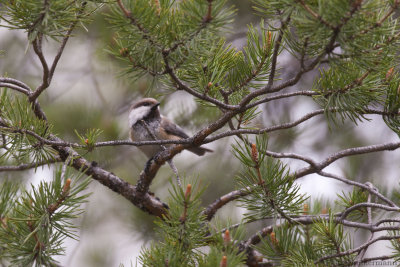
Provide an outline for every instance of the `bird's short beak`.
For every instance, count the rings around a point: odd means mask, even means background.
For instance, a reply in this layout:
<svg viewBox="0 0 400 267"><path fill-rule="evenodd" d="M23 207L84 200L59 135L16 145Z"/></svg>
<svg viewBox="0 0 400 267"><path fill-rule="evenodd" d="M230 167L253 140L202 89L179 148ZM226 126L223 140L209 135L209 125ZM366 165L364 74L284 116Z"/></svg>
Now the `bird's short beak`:
<svg viewBox="0 0 400 267"><path fill-rule="evenodd" d="M151 109L152 110L156 110L157 108L160 104L159 102L155 104L154 104Z"/></svg>

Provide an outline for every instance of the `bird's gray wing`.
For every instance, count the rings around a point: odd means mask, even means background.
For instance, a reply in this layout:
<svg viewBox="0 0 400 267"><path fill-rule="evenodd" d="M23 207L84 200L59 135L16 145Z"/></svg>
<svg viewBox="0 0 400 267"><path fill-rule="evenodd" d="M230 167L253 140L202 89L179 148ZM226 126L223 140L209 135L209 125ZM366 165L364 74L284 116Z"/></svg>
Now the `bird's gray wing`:
<svg viewBox="0 0 400 267"><path fill-rule="evenodd" d="M178 138L187 138L189 137L180 127L164 117L162 117L161 124L161 128L163 128L166 134L175 136ZM206 151L207 152L213 152L213 151L207 148L199 147L189 147L188 150L200 156L204 155Z"/></svg>
<svg viewBox="0 0 400 267"><path fill-rule="evenodd" d="M182 138L188 138L189 136L178 126L165 117L163 115L163 117L161 121L161 126L165 131L168 134L176 136Z"/></svg>

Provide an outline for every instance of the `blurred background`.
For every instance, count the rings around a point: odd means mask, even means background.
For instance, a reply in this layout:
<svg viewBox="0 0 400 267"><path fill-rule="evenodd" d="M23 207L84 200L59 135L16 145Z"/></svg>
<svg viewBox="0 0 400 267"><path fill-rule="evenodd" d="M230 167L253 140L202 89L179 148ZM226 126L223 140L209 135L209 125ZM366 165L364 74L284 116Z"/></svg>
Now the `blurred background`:
<svg viewBox="0 0 400 267"><path fill-rule="evenodd" d="M134 83L122 74L122 64L105 51L113 45L113 33L104 18L105 8L93 16L93 22L74 31L75 36L68 43L59 63L51 85L40 98L41 104L56 132L62 139L72 142L78 142L74 129L83 134L88 129L97 128L103 131L99 141L128 139L128 110L131 103L145 96L155 97L161 101L161 111L192 135L220 115L212 109L199 106L191 96L183 92L174 92L167 88L159 87L151 78L145 77ZM89 190L93 193L85 207L85 212L77 222L79 241L66 239L66 256L57 257L62 266L117 266L121 263L127 266L140 266L136 259L142 246L146 246L154 237L154 217L143 212L126 200L94 180ZM349 147L376 144L398 140L397 136L388 129L379 116L370 115L371 121L360 122L358 127L348 123L330 129L321 115L293 129L270 133L269 150L280 152L293 152L312 157L318 161L333 153ZM227 138L205 145L215 151L201 158L185 151L174 158L174 162L182 176L197 178L201 184L208 187L203 196L204 205L210 204L218 197L235 189L233 181L240 170L239 163L230 151L235 138ZM389 194L393 188L397 188L400 168L398 151L351 157L332 164L326 170L360 182L372 181L383 192ZM0 49L5 52L0 58L0 75L19 79L34 88L41 82L41 66L26 38L26 33L0 27ZM98 148L84 156L95 161L101 166L133 184L134 184L147 159L137 148L128 146ZM300 97L270 102L260 107L262 112L255 122L255 127L265 127L295 120L308 112L320 108L310 98ZM352 191L350 187L332 180L313 175L298 179L302 192L311 196L311 204L318 199L324 208L333 203L338 193ZM230 30L225 33L228 41L240 49L246 42L246 27L250 24L258 25L260 18L254 14L249 1L229 1L237 7L237 16ZM32 170L15 173L0 173L0 179L18 179L29 184L37 184L42 180L52 180L53 171L50 167L38 168L36 173ZM163 166L150 188L161 200L167 200L171 180L175 182L171 168ZM291 78L299 66L291 55L284 51L279 58L280 76L282 80ZM235 223L240 221L242 209L231 202L218 213L214 221ZM295 87L288 90L310 90L318 71L308 73ZM49 39L44 48L47 59L53 59L59 45ZM293 171L306 165L302 161L283 160ZM248 229L248 235L270 222L252 223ZM380 255L383 248L379 247L371 254L372 249L368 250L368 256ZM361 231L355 245L365 239Z"/></svg>

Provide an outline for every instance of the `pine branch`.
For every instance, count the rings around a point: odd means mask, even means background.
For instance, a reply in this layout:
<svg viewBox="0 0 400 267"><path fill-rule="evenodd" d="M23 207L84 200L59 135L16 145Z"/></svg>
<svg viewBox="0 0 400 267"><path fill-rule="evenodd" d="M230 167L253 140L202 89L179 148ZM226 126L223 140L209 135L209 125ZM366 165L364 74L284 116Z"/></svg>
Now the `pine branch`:
<svg viewBox="0 0 400 267"><path fill-rule="evenodd" d="M142 194L148 192L149 187L156 175L161 166L166 162L170 160L177 154L181 152L185 147L182 145L176 145L170 147L165 150L159 152L147 162L144 170L140 174L138 182L135 188Z"/></svg>
<svg viewBox="0 0 400 267"><path fill-rule="evenodd" d="M382 261L392 259L396 257L396 255L383 255L385 256L380 256L376 257L366 258L361 260L360 263L364 263L371 262ZM354 263L351 263L348 265L352 264ZM377 265L376 263L373 264Z"/></svg>
<svg viewBox="0 0 400 267"><path fill-rule="evenodd" d="M337 29L333 31L332 35L328 44L324 47L323 52L316 57L308 66L305 66L304 61L304 57L300 58L303 60L300 63L301 68L294 77L273 87L273 84L268 84L260 90L253 93L257 96L269 92L267 93L277 92L285 88L295 85L302 77L306 73L314 69L321 61L324 57L332 52L336 48L335 43L338 36L341 28L337 28ZM251 94L247 97L253 98L255 96L250 96Z"/></svg>
<svg viewBox="0 0 400 267"><path fill-rule="evenodd" d="M56 202L49 205L47 209L48 212L50 216L61 206L68 196L70 189L71 179L66 179L66 180L61 193L59 197ZM63 176L63 175L64 174L60 175Z"/></svg>
<svg viewBox="0 0 400 267"><path fill-rule="evenodd" d="M398 235L394 235L392 236L381 236L373 239L356 248L345 251L335 254L322 257L314 262L316 264L322 263L323 262L329 259L345 256L360 252L362 250L379 241L388 240L394 240L400 238L400 236Z"/></svg>
<svg viewBox="0 0 400 267"><path fill-rule="evenodd" d="M25 89L20 87L20 86L12 84L6 83L4 83L0 82L0 87L3 87L12 89L27 95L28 93L29 92Z"/></svg>
<svg viewBox="0 0 400 267"><path fill-rule="evenodd" d="M251 158L253 161L255 165L252 167L256 170L258 181L258 182L257 186L261 187L264 193L264 195L268 200L273 210L275 210L280 216L284 218L291 224L295 223L294 222L290 216L289 216L276 204L274 199L272 198L272 194L270 190L266 185L264 180L263 179L260 168L260 164L258 154L259 156L259 151L257 151L257 147L256 144L251 144ZM290 192L285 192L288 193Z"/></svg>
<svg viewBox="0 0 400 267"><path fill-rule="evenodd" d="M312 10L304 1L305 0L298 0L298 1L309 14L320 22L324 25L333 30L336 28L336 27L331 24L327 21L322 18L322 16Z"/></svg>
<svg viewBox="0 0 400 267"><path fill-rule="evenodd" d="M350 40L354 40L355 38L368 33L376 28L381 27L384 22L398 9L400 1L399 0L395 0L393 5L387 13L378 21L371 26L359 32L351 37Z"/></svg>
<svg viewBox="0 0 400 267"><path fill-rule="evenodd" d="M43 0L43 7L41 13L40 11L40 16L35 20L29 28L29 33L32 33L36 27L42 23L45 18L47 11L48 13L49 7L50 5L49 0Z"/></svg>
<svg viewBox="0 0 400 267"><path fill-rule="evenodd" d="M260 60L255 69L252 70L249 76L249 77L242 82L237 86L229 90L229 92L222 93L223 96L226 97L234 92L244 88L246 86L250 84L250 82L260 74L266 62L269 57L269 53L270 47L272 43L272 34L270 31L266 32L267 36L265 47L263 47L263 53ZM274 54L272 57L276 56Z"/></svg>
<svg viewBox="0 0 400 267"><path fill-rule="evenodd" d="M42 44L43 34L39 33L38 37L33 41L33 46L35 52L39 58L43 68L43 72L42 83L37 87L35 91L31 92L29 95L29 102L34 103L41 93L49 87L59 60L62 54L71 34L79 20L79 17L82 15L87 3L83 2L81 7L76 16L76 21L72 22L63 39L60 46L58 51L54 59L50 68L49 68L46 60L43 54L42 48ZM44 1L47 2L47 0Z"/></svg>
<svg viewBox="0 0 400 267"><path fill-rule="evenodd" d="M170 140L163 140L145 141L135 142L127 140L118 140L99 142L97 142L93 145L96 147L118 146L121 145L138 146L153 145L157 145L178 144L191 144L193 138L186 138L188 139ZM82 147L83 149L83 146L78 144L70 144L74 147L80 148Z"/></svg>
<svg viewBox="0 0 400 267"><path fill-rule="evenodd" d="M39 240L36 228L38 228L34 226L34 221L30 220L29 220L26 222L33 237L34 237L36 244L34 248L34 260L36 260L39 255L40 252L45 249L45 245ZM31 216L28 218L30 219L33 217Z"/></svg>
<svg viewBox="0 0 400 267"><path fill-rule="evenodd" d="M350 11L342 18L340 23L336 26L334 30L342 28L352 17L353 19L353 17L357 11L361 9L362 4L363 0L357 0L352 3L352 7Z"/></svg>
<svg viewBox="0 0 400 267"><path fill-rule="evenodd" d="M114 174L99 167L95 163L91 163L81 156L70 147L59 147L55 146L54 148L60 153L60 157L64 160L71 156L71 166L77 170L86 174L99 182L129 200L130 202L144 211L156 216L161 217L166 214L168 207L166 204L161 202L160 200L149 193L142 193L135 187Z"/></svg>
<svg viewBox="0 0 400 267"><path fill-rule="evenodd" d="M366 248L362 250L361 250L355 263L356 267L359 267L361 263L362 260L364 259L367 248ZM372 211L371 207L367 207L367 212L368 224L372 224ZM374 232L371 232L370 236L367 242L369 242L373 239L374 235ZM367 203L371 203L371 194L368 194L368 196ZM372 191L373 190L375 189L372 184L368 184Z"/></svg>
<svg viewBox="0 0 400 267"><path fill-rule="evenodd" d="M232 105L227 104L216 99L208 96L209 95L202 94L184 84L184 82L179 79L176 75L169 63L169 60L166 52L163 52L163 58L165 66L165 70L166 72L176 84L178 89L183 90L196 97L205 101L212 103L221 108L227 110L233 110L238 109L238 106Z"/></svg>
<svg viewBox="0 0 400 267"><path fill-rule="evenodd" d="M347 92L356 87L361 86L363 81L371 72L371 70L367 70L359 77L353 81L342 88L336 89L332 91L330 91L324 92L323 97L328 97L334 93L337 92L343 94Z"/></svg>
<svg viewBox="0 0 400 267"><path fill-rule="evenodd" d="M61 158L53 158L44 161L28 163L26 164L22 164L14 166L0 166L0 172L7 171L19 171L26 170L30 169L35 168L35 169L40 166L49 165L53 163L61 162L62 161Z"/></svg>
<svg viewBox="0 0 400 267"><path fill-rule="evenodd" d="M52 145L61 146L70 146L70 143L69 143L62 141L55 141L47 139L41 136L35 132L33 131L21 128L18 128L6 126L0 126L0 131L8 132L12 133L27 134L35 138L39 141L40 144Z"/></svg>
<svg viewBox="0 0 400 267"><path fill-rule="evenodd" d="M286 21L281 21L281 27L280 27L278 36L275 42L271 63L271 67L270 74L268 80L268 82L264 89L259 90L261 91L266 91L273 86L276 73L277 63L278 56L281 48L283 36L284 36L284 30L287 28L291 18L290 15L284 20ZM246 103L246 98L244 98L241 102L241 106L248 103ZM256 95L252 97L253 98L257 97L256 96Z"/></svg>
<svg viewBox="0 0 400 267"><path fill-rule="evenodd" d="M245 189L236 190L228 193L222 196L217 199L205 209L203 213L208 221L212 221L211 220L219 209L230 202L235 200L241 197L245 196L249 194L249 188L245 188Z"/></svg>
<svg viewBox="0 0 400 267"><path fill-rule="evenodd" d="M386 219L387 218L380 220L375 223L375 226L379 226L380 224L387 223L394 223L392 222L400 223L400 219L390 219L392 218Z"/></svg>
<svg viewBox="0 0 400 267"><path fill-rule="evenodd" d="M363 189L376 196L383 201L390 205L390 207L397 207L397 205L392 201L388 198L381 194L376 190L371 189L369 185L367 185L357 182L341 177L337 175L321 171L318 171L317 174L327 177L332 178L336 180L338 180L346 184L356 186Z"/></svg>
<svg viewBox="0 0 400 267"><path fill-rule="evenodd" d="M264 155L270 156L270 157L279 159L280 158L287 158L300 160L305 162L313 166L317 164L312 158L302 155L294 153L279 153L267 150L266 150L262 152L266 154Z"/></svg>
<svg viewBox="0 0 400 267"><path fill-rule="evenodd" d="M211 16L212 10L212 4L213 0L207 0L208 4L208 9L207 13L204 18L203 21L203 23L209 23L212 19L212 14Z"/></svg>
<svg viewBox="0 0 400 267"><path fill-rule="evenodd" d="M41 63L43 72L42 81L42 82L39 86L35 91L37 92L41 92L42 91L49 86L50 81L49 80L49 69L48 64L43 54L42 47L42 43L43 35L42 33L38 33L38 37L34 39L32 43L34 51L38 57ZM34 99L32 99L33 103Z"/></svg>
<svg viewBox="0 0 400 267"><path fill-rule="evenodd" d="M359 203L354 205L350 207L344 211L339 219L340 220L344 220L351 212L360 208L366 207L377 208L388 211L400 211L400 207L396 206L393 207L375 203L371 203L365 202L367 203Z"/></svg>
<svg viewBox="0 0 400 267"><path fill-rule="evenodd" d="M274 100L283 99L295 96L314 96L318 95L318 93L314 91L310 91L305 90L301 91L298 91L290 93L286 93L272 96L268 97L266 97L257 101L251 103L247 105L246 106L245 108L246 110L257 106L261 104L269 102Z"/></svg>
<svg viewBox="0 0 400 267"><path fill-rule="evenodd" d="M325 111L322 109L308 113L299 119L293 122L281 124L279 125L261 129L242 129L232 130L214 135L211 137L205 139L204 142L206 143L221 139L221 138L234 135L243 134L255 134L259 135L264 133L268 133L274 131L292 128L318 115L324 114Z"/></svg>
<svg viewBox="0 0 400 267"><path fill-rule="evenodd" d="M197 30L190 34L182 40L177 41L169 48L168 49L164 48L162 52L162 54L167 56L173 52L180 47L184 46L186 43L194 38L198 35L199 35L202 30L206 28L207 25L211 23L213 19L212 16L212 4L213 0L207 0L208 4L207 14L205 15L201 24L198 28Z"/></svg>
<svg viewBox="0 0 400 267"><path fill-rule="evenodd" d="M15 85L22 89L22 91L28 92L31 91L31 88L27 85L21 81L12 78L4 77L0 77L0 82L3 83L7 83ZM26 94L28 93L23 93Z"/></svg>
<svg viewBox="0 0 400 267"><path fill-rule="evenodd" d="M287 225L286 223L280 223L282 224L268 226L261 229L247 239L240 248L240 251L251 251L250 248L258 244L261 240L263 238L270 235L276 227L281 227ZM377 229L374 225L355 222L350 221L346 220L342 220L339 218L340 214L336 214L333 218L334 222L341 224L345 226L354 228L359 229L365 229L374 232L392 230L398 230L399 226L392 226L384 227ZM373 239L369 241L363 245L355 249L349 250L345 252L340 252L334 255L331 255L320 259L315 263L319 263L330 258L348 255L359 252L363 249L368 248L372 244L379 241L384 240L394 240L398 238L398 236L384 236L386 237ZM319 220L329 221L329 215L303 215L298 217L293 216L292 219L297 223L293 225L310 225L315 223ZM360 262L366 262L371 260L364 259Z"/></svg>
<svg viewBox="0 0 400 267"><path fill-rule="evenodd" d="M337 224L338 223L348 227L367 230L371 232L391 231L395 231L399 229L399 226L395 225L379 226L380 224L387 223L396 223L400 224L400 219L384 219L379 221L375 223L364 223L347 220L340 220L340 216L342 215L342 211L337 213L333 214L334 220ZM314 215L305 214L301 215L291 215L291 219L298 220L298 224L303 225L301 224L308 225L313 223L321 219L328 220L330 215L321 213L322 214ZM220 232L221 234L225 232L226 229L231 230L236 228L244 224L248 224L256 222L260 222L271 220L280 220L285 218L278 216L271 216L260 219L256 219L247 221L232 225L227 228L222 229ZM255 237L257 234L252 235ZM275 227L271 225L270 227Z"/></svg>
<svg viewBox="0 0 400 267"><path fill-rule="evenodd" d="M224 137L241 134L255 134L259 135L265 133L267 133L280 130L287 129L294 127L318 115L321 115L325 113L325 109L319 109L308 113L299 119L295 121L278 125L273 126L261 129L242 129L232 130L220 133L204 139L203 143L207 143L215 141ZM390 113L383 111L372 109L366 108L362 114L372 114L385 115ZM339 110L336 108L330 108L330 112L336 112ZM392 113L389 114L394 115Z"/></svg>
<svg viewBox="0 0 400 267"><path fill-rule="evenodd" d="M143 65L139 62L136 62L133 58L129 53L128 49L124 48L121 48L120 51L120 55L124 57L127 57L131 64L133 69L136 68L140 68L145 71L152 76L155 77L157 76L166 74L166 72L158 72L154 71L147 67Z"/></svg>
<svg viewBox="0 0 400 267"><path fill-rule="evenodd" d="M122 0L117 0L117 3L119 7L123 13L125 17L129 19L132 25L136 27L142 34L142 38L149 41L150 44L156 47L160 47L160 45L155 41L153 39L150 34L148 30L144 28L142 24L134 17L133 16L131 12L126 8L122 2Z"/></svg>
<svg viewBox="0 0 400 267"><path fill-rule="evenodd" d="M248 186L247 188L232 191L220 197L211 204L205 209L204 214L206 215L206 219L210 221L218 210L230 202L247 195L251 192L251 190ZM304 156L293 153L280 153L272 152L267 150L262 152L266 155L275 158L290 158L302 160L312 165L317 163L311 159Z"/></svg>
<svg viewBox="0 0 400 267"><path fill-rule="evenodd" d="M319 171L323 169L337 160L346 157L355 155L359 155L368 153L384 151L392 151L400 148L400 142L393 142L389 143L386 143L378 145L374 145L359 147L351 148L340 151L329 156L324 160L320 162L313 166L306 167L301 169L296 172L296 178L299 178L314 172Z"/></svg>

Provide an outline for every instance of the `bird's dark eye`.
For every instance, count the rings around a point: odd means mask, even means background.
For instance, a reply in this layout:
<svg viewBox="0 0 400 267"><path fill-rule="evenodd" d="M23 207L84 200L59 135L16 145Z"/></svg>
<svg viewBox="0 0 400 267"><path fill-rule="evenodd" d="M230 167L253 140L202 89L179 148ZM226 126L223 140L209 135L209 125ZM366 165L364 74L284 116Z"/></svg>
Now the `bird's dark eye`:
<svg viewBox="0 0 400 267"><path fill-rule="evenodd" d="M147 102L146 102L142 104L144 105L142 106L149 106L151 104Z"/></svg>

